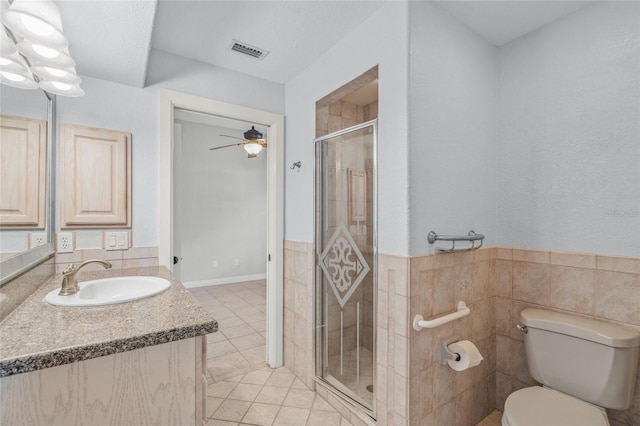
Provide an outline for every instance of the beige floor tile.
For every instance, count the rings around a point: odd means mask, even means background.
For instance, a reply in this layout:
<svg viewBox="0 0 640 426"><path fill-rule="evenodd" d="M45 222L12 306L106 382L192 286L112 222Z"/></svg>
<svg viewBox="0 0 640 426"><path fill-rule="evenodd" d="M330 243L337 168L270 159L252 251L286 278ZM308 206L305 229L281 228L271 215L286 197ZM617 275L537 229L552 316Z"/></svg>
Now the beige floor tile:
<svg viewBox="0 0 640 426"><path fill-rule="evenodd" d="M263 386L260 385L244 383L238 383L231 393L228 395L227 399L232 399L253 402Z"/></svg>
<svg viewBox="0 0 640 426"><path fill-rule="evenodd" d="M208 418L212 416L216 410L217 410L224 400L224 398L211 397L207 397L206 402L206 417Z"/></svg>
<svg viewBox="0 0 640 426"><path fill-rule="evenodd" d="M298 389L309 390L307 386L298 378L296 377L294 381L291 386L291 388L296 389Z"/></svg>
<svg viewBox="0 0 640 426"><path fill-rule="evenodd" d="M263 346L258 346L254 348L248 349L241 351L242 356L252 365L263 363L266 365L266 345L261 345Z"/></svg>
<svg viewBox="0 0 640 426"><path fill-rule="evenodd" d="M275 426L301 426L305 424L309 416L310 410L303 409L299 408L289 407L283 407L279 411L277 416L273 424Z"/></svg>
<svg viewBox="0 0 640 426"><path fill-rule="evenodd" d="M336 410L323 398L319 395L316 395L312 408L313 411L321 411L336 412Z"/></svg>
<svg viewBox="0 0 640 426"><path fill-rule="evenodd" d="M284 387L267 386L266 384L262 389L256 398L255 402L257 402L281 405L283 402L288 392L288 388Z"/></svg>
<svg viewBox="0 0 640 426"><path fill-rule="evenodd" d="M227 328L220 327L219 330L221 332L230 340L243 336L255 334L255 330L245 323L243 324Z"/></svg>
<svg viewBox="0 0 640 426"><path fill-rule="evenodd" d="M220 332L218 331L213 333L207 334L207 344L209 345L216 342L223 341L227 340L225 336Z"/></svg>
<svg viewBox="0 0 640 426"><path fill-rule="evenodd" d="M223 420L239 422L244 416L248 410L251 405L251 402L227 399L226 399L214 413L212 417L216 419Z"/></svg>
<svg viewBox="0 0 640 426"><path fill-rule="evenodd" d="M205 426L236 426L239 424L236 422L231 422L217 419L209 418L205 424Z"/></svg>
<svg viewBox="0 0 640 426"><path fill-rule="evenodd" d="M280 409L279 405L266 404L258 403L253 403L245 415L242 420L243 423L262 426L270 426L273 422L277 414Z"/></svg>
<svg viewBox="0 0 640 426"><path fill-rule="evenodd" d="M219 341L207 346L207 358L213 358L232 353L238 350L227 340L222 340L224 341Z"/></svg>
<svg viewBox="0 0 640 426"><path fill-rule="evenodd" d="M257 333L253 332L253 333L241 337L231 338L229 339L232 344L240 351L241 351L265 345L266 343L264 337Z"/></svg>
<svg viewBox="0 0 640 426"><path fill-rule="evenodd" d="M293 381L295 377L292 373L288 372L279 372L277 371L272 373L272 374L265 384L271 386L280 387L284 387L289 388Z"/></svg>
<svg viewBox="0 0 640 426"><path fill-rule="evenodd" d="M247 383L260 385L264 385L270 376L271 376L272 372L268 370L258 370L247 373L242 379L241 383Z"/></svg>
<svg viewBox="0 0 640 426"><path fill-rule="evenodd" d="M207 389L207 396L209 397L226 398L231 392L237 384L229 382L221 382L215 383L209 385Z"/></svg>
<svg viewBox="0 0 640 426"><path fill-rule="evenodd" d="M309 390L295 389L290 389L282 405L286 406L307 409L311 409L315 398L315 392Z"/></svg>
<svg viewBox="0 0 640 426"><path fill-rule="evenodd" d="M266 331L266 319L264 320L262 320L254 322L250 322L249 325L250 326L257 332L262 332Z"/></svg>
<svg viewBox="0 0 640 426"><path fill-rule="evenodd" d="M311 411L309 418L305 426L340 426L342 418L341 415L336 412L320 411Z"/></svg>

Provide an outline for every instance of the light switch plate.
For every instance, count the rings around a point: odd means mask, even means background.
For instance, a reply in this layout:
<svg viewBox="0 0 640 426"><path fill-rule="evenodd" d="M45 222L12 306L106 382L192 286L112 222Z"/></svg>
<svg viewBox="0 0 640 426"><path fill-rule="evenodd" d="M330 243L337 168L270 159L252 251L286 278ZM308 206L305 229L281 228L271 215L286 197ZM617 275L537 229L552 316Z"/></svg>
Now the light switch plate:
<svg viewBox="0 0 640 426"><path fill-rule="evenodd" d="M104 233L104 246L107 251L112 250L127 250L129 247L129 231L108 231Z"/></svg>

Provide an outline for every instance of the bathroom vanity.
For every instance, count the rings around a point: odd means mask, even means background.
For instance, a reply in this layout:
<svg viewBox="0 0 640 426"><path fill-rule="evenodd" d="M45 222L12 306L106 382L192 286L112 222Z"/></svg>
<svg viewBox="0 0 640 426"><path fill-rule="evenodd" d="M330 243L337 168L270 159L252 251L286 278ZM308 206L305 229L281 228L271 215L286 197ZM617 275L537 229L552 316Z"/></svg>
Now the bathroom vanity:
<svg viewBox="0 0 640 426"><path fill-rule="evenodd" d="M108 277L141 275L165 278L172 283L164 292L151 297L126 303L96 307L63 307L50 305L43 301L45 295L60 285L62 278L57 274L0 323L0 425L107 424L129 425L152 424L199 425L203 423L206 394L206 334L217 331L217 324L164 266L131 269L83 272L82 281Z"/></svg>

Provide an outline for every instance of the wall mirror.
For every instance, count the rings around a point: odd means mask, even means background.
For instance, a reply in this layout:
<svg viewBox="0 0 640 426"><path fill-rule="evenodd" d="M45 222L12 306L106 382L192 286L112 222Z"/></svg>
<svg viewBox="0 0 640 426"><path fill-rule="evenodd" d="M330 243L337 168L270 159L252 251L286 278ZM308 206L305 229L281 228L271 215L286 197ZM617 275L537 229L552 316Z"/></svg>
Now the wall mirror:
<svg viewBox="0 0 640 426"><path fill-rule="evenodd" d="M53 139L55 132L55 97L51 98L42 90L25 90L2 85L0 92L0 114L4 117L17 117L46 122L46 146L44 154L44 180L38 183L40 190L44 192L44 205L41 209L43 217L38 224L22 226L3 225L0 229L0 286L50 258L54 256L53 237L54 210L52 206L53 200ZM20 148L6 146L0 149L1 167L5 169L0 186L5 195L18 185L18 181L27 177L6 172L10 167L15 158L8 153ZM39 155L34 155L24 152L17 158L24 158L28 164L20 170L29 170L31 174L41 165ZM13 209L11 205L20 194L16 194L14 198L5 198L0 206L0 211ZM6 133L2 135L6 142L9 138ZM11 131L3 128L3 133Z"/></svg>

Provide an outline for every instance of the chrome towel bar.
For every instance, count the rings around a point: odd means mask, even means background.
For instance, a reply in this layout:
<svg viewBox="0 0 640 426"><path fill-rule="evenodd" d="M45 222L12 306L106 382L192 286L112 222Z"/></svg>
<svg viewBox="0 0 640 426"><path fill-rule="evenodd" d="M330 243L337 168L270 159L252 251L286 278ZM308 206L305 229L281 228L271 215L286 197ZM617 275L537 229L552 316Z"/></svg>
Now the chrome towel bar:
<svg viewBox="0 0 640 426"><path fill-rule="evenodd" d="M474 250L482 247L485 236L482 234L478 234L472 230L465 236L459 235L438 235L433 231L428 232L428 243L433 244L437 241L445 241L453 243L450 249L442 248L436 248L440 251L449 252L465 250ZM472 246L460 247L456 248L456 242L460 241L470 242ZM477 241L479 244L475 245Z"/></svg>

